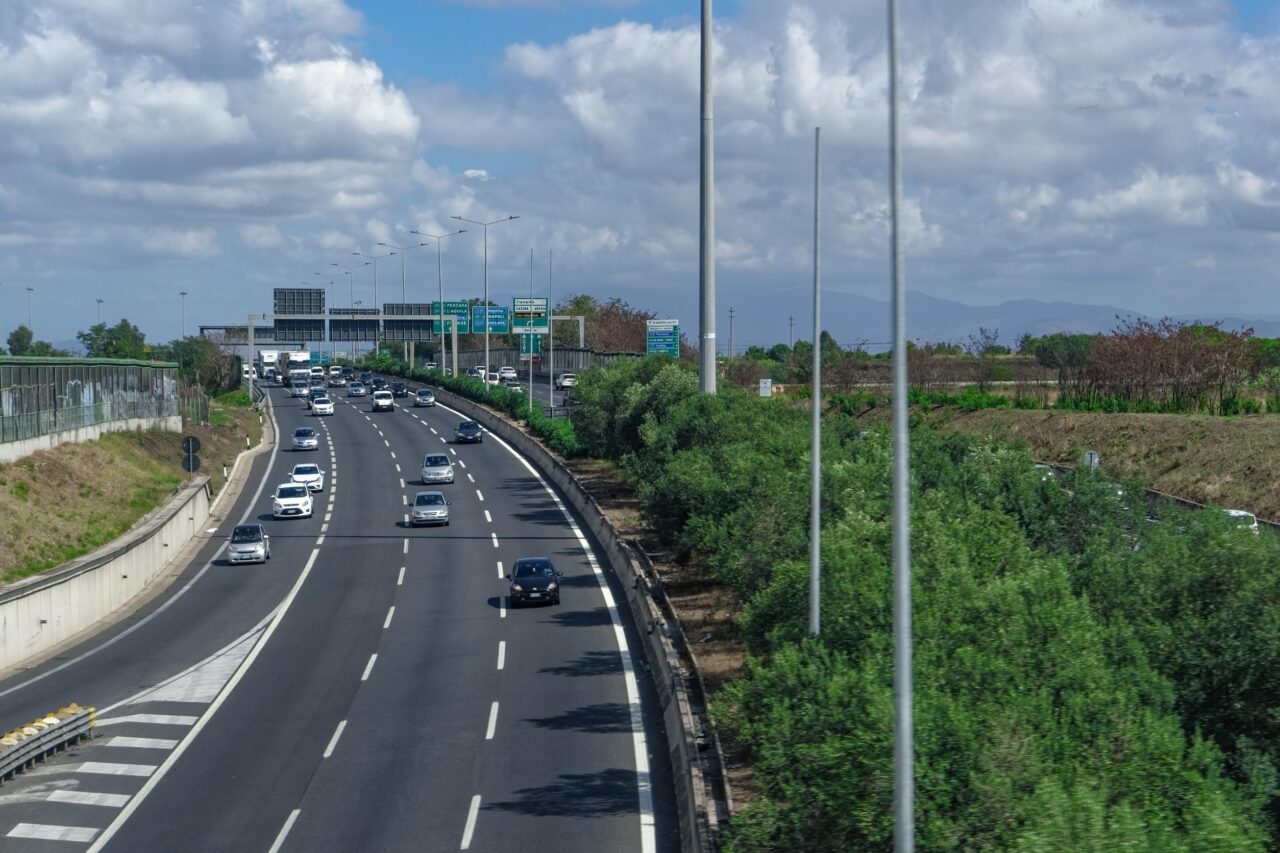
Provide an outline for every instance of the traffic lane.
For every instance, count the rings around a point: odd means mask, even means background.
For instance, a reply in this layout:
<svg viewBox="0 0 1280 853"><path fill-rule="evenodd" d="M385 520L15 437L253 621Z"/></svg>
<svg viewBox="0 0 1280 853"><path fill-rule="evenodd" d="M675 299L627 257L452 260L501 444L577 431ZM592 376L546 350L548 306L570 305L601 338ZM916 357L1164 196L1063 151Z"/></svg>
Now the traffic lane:
<svg viewBox="0 0 1280 853"><path fill-rule="evenodd" d="M101 708L119 702L142 688L157 684L235 639L258 623L285 594L301 566L298 555L286 540L273 541L273 559L265 566L229 565L220 553L232 529L243 517L250 521L269 510L272 484L286 477L292 462L288 453L263 453L252 460L246 487L226 511L224 518L170 588L127 617L51 659L0 682L0 725L21 723L74 701ZM287 420L277 416L281 434Z"/></svg>
<svg viewBox="0 0 1280 853"><path fill-rule="evenodd" d="M363 422L335 417L331 422L341 462L335 513L307 580L254 663L187 750L107 846L107 850L195 850L266 849L301 795L346 712L370 649L374 647L389 613L403 538L371 531L368 517L393 514L395 492L371 478L345 476L345 465L373 471L386 457L382 443Z"/></svg>
<svg viewBox="0 0 1280 853"><path fill-rule="evenodd" d="M474 508L487 513L499 558L507 571L520 556L551 556L563 573L564 604L542 617L524 620L526 613L546 612L521 609L498 621L509 649L535 649L547 659L546 671L509 670L502 687L509 699L499 701L498 732L504 731L503 720L536 720L512 725L538 725L538 734L518 737L532 752L525 774L510 774L502 763L486 779L497 780L501 796L491 806L483 806L475 828L478 839L488 811L505 813L511 843L526 838L532 827L523 818L537 814L537 834L551 850L571 836L580 849L625 849L640 842L632 707L625 684L617 634L592 567L573 529L542 483L493 436L482 444L457 446L458 456L477 477L475 493L462 492L461 501L477 500ZM612 790L612 803L599 802L584 827L575 825L586 816L570 806L535 801L567 779L591 780ZM663 772L663 827L674 827L669 772ZM582 661L590 661L600 680L574 679L562 685L552 675L583 671ZM640 732L662 747L656 753L665 757L665 742L658 725L647 726L640 720ZM661 719L649 684L650 701L635 708L642 718ZM446 407L436 407L427 424L458 416ZM496 596L504 595L509 582L497 577L495 561ZM518 787L502 787L514 778L526 783ZM527 620L534 634L520 630ZM566 633L547 628L574 628Z"/></svg>
<svg viewBox="0 0 1280 853"><path fill-rule="evenodd" d="M403 584L397 587L395 618L375 651L350 711L341 745L314 776L283 849L300 851L413 850L451 847L460 843L471 793L477 783L477 747L483 742L485 719L496 688L492 639L499 611L488 602L496 587L496 560L487 525L478 513L462 510L463 494L457 487L441 486L440 490L453 497L450 526L420 527L410 532Z"/></svg>

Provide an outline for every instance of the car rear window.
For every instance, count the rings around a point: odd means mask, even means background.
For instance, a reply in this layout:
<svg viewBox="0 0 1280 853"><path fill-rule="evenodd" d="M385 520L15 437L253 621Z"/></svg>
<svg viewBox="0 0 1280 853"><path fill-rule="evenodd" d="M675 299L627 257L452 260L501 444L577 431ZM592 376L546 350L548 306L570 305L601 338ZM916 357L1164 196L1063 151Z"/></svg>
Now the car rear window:
<svg viewBox="0 0 1280 853"><path fill-rule="evenodd" d="M262 529L259 525L247 525L234 528L232 535L232 541L238 543L244 543L261 541Z"/></svg>
<svg viewBox="0 0 1280 853"><path fill-rule="evenodd" d="M415 506L434 505L444 505L444 499L441 494L418 494L415 499Z"/></svg>
<svg viewBox="0 0 1280 853"><path fill-rule="evenodd" d="M447 456L440 454L426 456L423 462L424 466L431 467L445 466L450 464Z"/></svg>
<svg viewBox="0 0 1280 853"><path fill-rule="evenodd" d="M518 578L537 577L548 577L554 575L554 569L550 561L533 561L529 562L518 562L515 567L514 576Z"/></svg>
<svg viewBox="0 0 1280 853"><path fill-rule="evenodd" d="M295 437L304 438L314 437L315 433L313 429L309 428L299 428L295 430Z"/></svg>
<svg viewBox="0 0 1280 853"><path fill-rule="evenodd" d="M319 473L318 465L310 464L312 465L299 465L294 467L294 473L300 475L313 475Z"/></svg>
<svg viewBox="0 0 1280 853"><path fill-rule="evenodd" d="M278 496L284 498L292 498L303 497L307 495L309 490L304 486L286 486L280 488L278 492Z"/></svg>

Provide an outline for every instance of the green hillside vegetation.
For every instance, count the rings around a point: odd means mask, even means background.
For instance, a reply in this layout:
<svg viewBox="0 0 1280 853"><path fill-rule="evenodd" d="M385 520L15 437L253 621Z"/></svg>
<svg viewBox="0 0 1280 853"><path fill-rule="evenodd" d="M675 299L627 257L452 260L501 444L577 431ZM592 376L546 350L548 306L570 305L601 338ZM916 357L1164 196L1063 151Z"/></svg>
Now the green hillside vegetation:
<svg viewBox="0 0 1280 853"><path fill-rule="evenodd" d="M1144 521L1144 507L1083 470L1047 480L1026 451L916 425L911 436L918 841L921 850L1262 850L1274 845L1280 719L1274 712L1280 656L1276 541L1235 528L1221 514L1166 511L1158 525ZM798 402L731 392L699 397L693 370L665 359L647 359L580 374L574 438L589 455L615 460L634 476L649 523L683 559L704 562L739 600L751 656L744 673L717 696L712 712L722 732L752 764L759 795L735 818L727 841L730 851L891 849L890 435L837 405L826 412L824 436L823 637L807 639L808 411Z"/></svg>

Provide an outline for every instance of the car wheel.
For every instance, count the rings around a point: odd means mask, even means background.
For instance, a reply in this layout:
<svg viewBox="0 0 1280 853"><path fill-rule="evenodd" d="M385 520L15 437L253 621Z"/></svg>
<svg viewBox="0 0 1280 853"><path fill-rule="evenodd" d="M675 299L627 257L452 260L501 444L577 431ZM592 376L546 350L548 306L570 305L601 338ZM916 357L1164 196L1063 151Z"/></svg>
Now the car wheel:
<svg viewBox="0 0 1280 853"><path fill-rule="evenodd" d="M509 598L509 609L513 610L519 608L519 602L513 598Z"/></svg>
<svg viewBox="0 0 1280 853"><path fill-rule="evenodd" d="M553 605L558 606L562 603L561 602L559 596L557 596L553 601Z"/></svg>

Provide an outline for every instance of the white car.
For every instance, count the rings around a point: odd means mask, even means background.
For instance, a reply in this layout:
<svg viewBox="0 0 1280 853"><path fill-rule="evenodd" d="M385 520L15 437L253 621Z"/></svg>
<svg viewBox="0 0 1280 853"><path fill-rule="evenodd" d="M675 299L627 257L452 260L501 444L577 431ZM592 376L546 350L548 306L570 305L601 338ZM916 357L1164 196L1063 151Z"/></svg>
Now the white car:
<svg viewBox="0 0 1280 853"><path fill-rule="evenodd" d="M1259 534L1260 530L1256 516L1252 513L1248 511L1236 509L1224 509L1223 512L1234 519L1239 527L1243 529L1248 529L1255 534Z"/></svg>
<svg viewBox="0 0 1280 853"><path fill-rule="evenodd" d="M316 463L303 463L294 466L290 475L290 482L307 486L311 492L323 491L324 487L325 475Z"/></svg>
<svg viewBox="0 0 1280 853"><path fill-rule="evenodd" d="M510 366L501 366L498 371L498 375L499 381L514 380L518 378L518 375L516 369Z"/></svg>
<svg viewBox="0 0 1280 853"><path fill-rule="evenodd" d="M393 411L394 407L394 397L391 391L384 390L374 391L372 398L372 404L371 411L375 412L382 411Z"/></svg>
<svg viewBox="0 0 1280 853"><path fill-rule="evenodd" d="M491 386L496 386L500 384L499 374L495 372L489 372L486 379L484 380L486 385Z"/></svg>
<svg viewBox="0 0 1280 853"><path fill-rule="evenodd" d="M561 390L572 387L576 384L576 376L572 373L562 373L556 378L555 383L556 389Z"/></svg>
<svg viewBox="0 0 1280 853"><path fill-rule="evenodd" d="M273 517L277 519L301 517L311 517L313 511L312 498L308 486L293 483L278 485L273 500Z"/></svg>
<svg viewBox="0 0 1280 853"><path fill-rule="evenodd" d="M438 369L438 364L433 361L429 361L425 363L425 370L434 370Z"/></svg>
<svg viewBox="0 0 1280 853"><path fill-rule="evenodd" d="M449 503L442 492L436 491L425 491L416 493L412 506L411 525L415 527L421 524L436 524L449 525Z"/></svg>
<svg viewBox="0 0 1280 853"><path fill-rule="evenodd" d="M334 405L331 399L327 397L320 397L313 400L311 406L314 415L318 416L327 415L333 415L334 411Z"/></svg>

